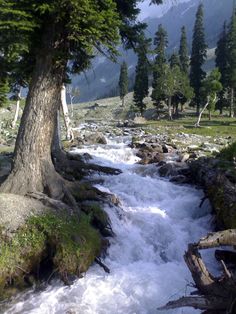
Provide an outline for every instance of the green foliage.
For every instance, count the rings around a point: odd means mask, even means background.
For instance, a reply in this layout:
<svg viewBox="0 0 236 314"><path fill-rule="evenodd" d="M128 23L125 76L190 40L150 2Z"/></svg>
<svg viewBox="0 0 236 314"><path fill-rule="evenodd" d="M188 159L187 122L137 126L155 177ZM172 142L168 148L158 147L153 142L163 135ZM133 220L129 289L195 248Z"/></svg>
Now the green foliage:
<svg viewBox="0 0 236 314"><path fill-rule="evenodd" d="M94 48L99 50L107 51L111 57L116 53L115 46L118 42L118 29L120 25L120 17L116 10L116 5L114 1L110 0L98 1L86 0L78 1L64 0L59 2L54 0L50 1L33 1L25 0L13 2L6 0L0 8L0 29L4 30L3 47L5 52L12 51L9 57L16 56L21 56L23 62L29 64L32 60L36 60L37 55L42 46L46 32L50 30L52 40L58 43L54 55L54 62L58 66L66 60L74 60L73 66L69 68L72 71L80 71L86 67L90 59L94 54ZM12 42L9 49L8 42Z"/></svg>
<svg viewBox="0 0 236 314"><path fill-rule="evenodd" d="M220 158L227 161L231 161L231 162L236 160L236 142L235 142L231 144L227 147L222 150L221 151L219 155Z"/></svg>
<svg viewBox="0 0 236 314"><path fill-rule="evenodd" d="M174 52L171 56L169 60L170 67L173 68L177 66L180 67L180 61L179 56L178 54Z"/></svg>
<svg viewBox="0 0 236 314"><path fill-rule="evenodd" d="M223 30L217 43L217 46L215 51L216 59L215 63L219 70L221 74L221 78L220 81L223 87L222 91L219 94L219 99L216 105L217 109L219 109L221 113L222 112L224 107L228 107L229 106L228 99L228 95L227 91L229 86L228 81L228 69L229 63L228 63L227 42L227 27L226 23L224 23Z"/></svg>
<svg viewBox="0 0 236 314"><path fill-rule="evenodd" d="M124 97L127 95L128 91L128 70L126 62L123 62L120 69L119 86L120 97L122 100L123 105L124 103Z"/></svg>
<svg viewBox="0 0 236 314"><path fill-rule="evenodd" d="M207 47L205 40L204 28L203 23L203 4L200 4L197 11L195 24L194 26L193 37L191 57L190 64L190 78L191 86L193 87L195 95L194 101L197 106L197 110L199 110L201 100L200 93L201 83L205 76L206 75L202 68L203 65L206 59Z"/></svg>
<svg viewBox="0 0 236 314"><path fill-rule="evenodd" d="M0 290L12 284L16 285L25 286L24 277L32 274L36 274L41 260L47 257L52 259L54 269L58 271L62 279L66 280L67 274L73 274L78 275L82 272L86 271L95 258L99 254L101 247L101 242L100 237L97 231L91 227L87 216L83 215L79 222L77 217L65 215L45 214L47 215L34 217L30 218L26 225L21 228L11 237L7 239L3 230L0 235L1 239L0 248L1 252L0 259Z"/></svg>
<svg viewBox="0 0 236 314"><path fill-rule="evenodd" d="M228 63L227 58L228 60L227 47L227 27L226 23L224 23L223 28L223 30L217 43L217 47L215 51L216 58L215 63L216 61L216 66L219 70L221 74L221 78L220 80L224 88L227 88L228 86L227 71L228 73Z"/></svg>
<svg viewBox="0 0 236 314"><path fill-rule="evenodd" d="M138 108L142 116L144 110L146 106L143 101L144 98L148 96L149 90L149 63L147 55L149 52L151 41L151 39L146 39L143 35L140 39L140 41L138 49L136 50L138 55L138 62L136 66L136 71L134 89L134 94L133 98L135 106Z"/></svg>
<svg viewBox="0 0 236 314"><path fill-rule="evenodd" d="M156 106L158 106L160 101L164 99L165 98L163 94L163 88L165 84L164 79L165 81L165 75L164 73L166 69L166 60L165 51L168 44L168 41L167 34L162 25L158 25L158 30L155 35L154 42L155 47L154 51L155 55L155 59L153 67L153 91L151 96Z"/></svg>
<svg viewBox="0 0 236 314"><path fill-rule="evenodd" d="M183 100L183 103L192 98L194 94L189 82L189 79L187 75L181 71L180 67L177 65L171 68L170 66L166 64L163 68L163 70L162 74L157 80L157 84L158 86L153 93L155 92L155 97L161 101L166 101L169 97L174 97L175 102L182 102Z"/></svg>
<svg viewBox="0 0 236 314"><path fill-rule="evenodd" d="M9 88L9 84L7 79L5 78L0 78L0 107L3 107L7 102L7 94L8 94L10 89Z"/></svg>
<svg viewBox="0 0 236 314"><path fill-rule="evenodd" d="M215 106L217 98L217 93L219 93L222 89L222 85L220 81L221 75L218 68L216 68L212 70L212 71L203 82L202 85L201 90L201 94L205 101L209 100L209 102L208 109L211 110L215 109Z"/></svg>
<svg viewBox="0 0 236 314"><path fill-rule="evenodd" d="M228 66L226 72L226 76L228 83L231 88L235 88L236 86L236 12L234 11L232 16L231 21L229 28L229 31L227 37L227 58Z"/></svg>
<svg viewBox="0 0 236 314"><path fill-rule="evenodd" d="M180 67L182 71L186 74L188 74L189 66L189 61L188 50L187 39L186 30L184 26L181 29L181 37L180 42L179 53Z"/></svg>

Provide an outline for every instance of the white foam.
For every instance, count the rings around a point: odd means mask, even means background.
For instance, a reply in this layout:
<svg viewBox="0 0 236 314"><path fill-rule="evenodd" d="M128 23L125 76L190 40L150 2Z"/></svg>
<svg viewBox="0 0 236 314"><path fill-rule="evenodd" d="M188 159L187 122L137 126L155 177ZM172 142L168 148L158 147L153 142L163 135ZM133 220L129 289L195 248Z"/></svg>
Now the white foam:
<svg viewBox="0 0 236 314"><path fill-rule="evenodd" d="M39 293L31 293L26 300L24 298L5 312L9 314L23 313L38 314L64 314L69 310L79 314L149 314L158 313L156 309L171 299L175 299L190 291L187 285L192 281L191 276L183 260L183 255L188 243L196 240L208 232L210 223L209 207L207 203L201 209L199 206L203 193L193 187L185 186L178 186L160 178L155 170L155 165L145 166L134 165L136 158L130 148L126 146L125 141L117 142L110 141L107 146L93 146L89 148L80 150L80 152L87 152L94 156L96 162L105 165L109 165L122 168L123 172L120 176L98 175L104 179L103 190L112 192L120 198L123 208L112 208L108 206L105 208L111 219L113 229L116 235L111 241L111 245L104 263L110 268L111 273L107 274L97 265L93 266L88 272L83 279L78 280L70 287L64 287L58 283L54 283L44 291ZM182 313L189 314L200 312L190 308L163 312L159 313Z"/></svg>

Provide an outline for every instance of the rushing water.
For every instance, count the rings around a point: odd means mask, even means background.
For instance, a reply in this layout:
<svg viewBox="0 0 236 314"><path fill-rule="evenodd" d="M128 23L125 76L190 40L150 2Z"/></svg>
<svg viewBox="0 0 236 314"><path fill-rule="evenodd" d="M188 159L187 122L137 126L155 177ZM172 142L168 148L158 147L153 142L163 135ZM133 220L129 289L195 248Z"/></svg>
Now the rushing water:
<svg viewBox="0 0 236 314"><path fill-rule="evenodd" d="M80 150L80 152L87 152L94 156L94 162L118 168L124 172L117 176L97 175L93 177L105 180L98 188L116 194L121 202L121 207L106 207L105 209L111 218L113 231L117 235L110 240L111 244L104 262L111 270L110 274L105 273L101 267L95 265L86 273L85 277L76 281L71 287L65 287L60 282L55 282L45 290L40 292L30 291L22 296L4 313L57 314L129 314L180 313L192 314L200 312L192 309L184 309L161 312L157 312L157 307L163 305L171 299L175 299L190 292L189 284L193 281L183 259L183 254L189 242L193 242L209 231L211 218L207 201L203 207L198 208L203 195L202 191L186 185L175 185L159 177L156 165L144 166L136 164L137 159L122 137L111 140L107 146L93 146Z"/></svg>

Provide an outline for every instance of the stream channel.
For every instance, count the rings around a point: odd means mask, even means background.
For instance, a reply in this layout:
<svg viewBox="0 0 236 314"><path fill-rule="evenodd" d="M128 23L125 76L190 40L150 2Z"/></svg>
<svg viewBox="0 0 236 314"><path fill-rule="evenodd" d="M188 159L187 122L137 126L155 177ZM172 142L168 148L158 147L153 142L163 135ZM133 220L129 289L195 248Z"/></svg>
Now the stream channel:
<svg viewBox="0 0 236 314"><path fill-rule="evenodd" d="M88 153L93 156L93 162L104 165L121 169L122 173L116 176L97 174L92 176L93 180L102 179L103 183L95 186L100 189L115 194L119 199L122 205L118 207L105 206L105 209L110 217L115 237L110 239L111 246L109 247L107 255L103 261L110 269L110 274L105 273L103 269L95 263L82 279L77 280L72 286L68 287L57 281L52 282L45 290L37 291L31 290L17 297L4 313L9 314L139 314L167 313L184 314L200 313L199 311L189 308L166 311L157 311L157 308L172 299L176 299L192 291L191 285L192 281L191 275L184 262L183 255L188 243L194 242L211 230L211 222L210 205L205 201L203 207L198 207L204 194L201 190L189 185L178 185L170 183L168 179L159 177L157 165L140 165L136 163L138 159L132 149L128 147L131 137L114 137L108 139L108 145L95 145L86 147L75 151L81 153ZM206 258L210 264L211 257L207 255Z"/></svg>

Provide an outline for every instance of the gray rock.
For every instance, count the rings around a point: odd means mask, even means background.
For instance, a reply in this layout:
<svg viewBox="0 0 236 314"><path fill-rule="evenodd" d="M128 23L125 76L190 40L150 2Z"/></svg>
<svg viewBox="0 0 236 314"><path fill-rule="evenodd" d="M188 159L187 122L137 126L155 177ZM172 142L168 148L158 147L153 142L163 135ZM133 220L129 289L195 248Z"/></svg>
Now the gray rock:
<svg viewBox="0 0 236 314"><path fill-rule="evenodd" d="M178 175L173 177L170 179L170 183L171 182L179 184L189 183L190 180L185 176L183 175Z"/></svg>
<svg viewBox="0 0 236 314"><path fill-rule="evenodd" d="M158 171L160 176L163 177L170 177L177 176L178 174L178 172L175 165L176 164L168 163L160 167Z"/></svg>

